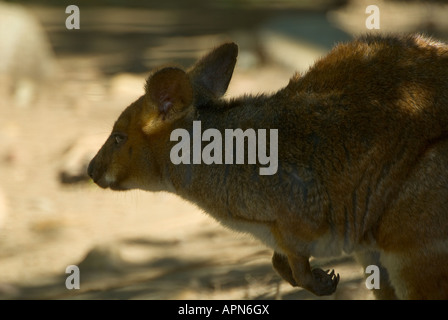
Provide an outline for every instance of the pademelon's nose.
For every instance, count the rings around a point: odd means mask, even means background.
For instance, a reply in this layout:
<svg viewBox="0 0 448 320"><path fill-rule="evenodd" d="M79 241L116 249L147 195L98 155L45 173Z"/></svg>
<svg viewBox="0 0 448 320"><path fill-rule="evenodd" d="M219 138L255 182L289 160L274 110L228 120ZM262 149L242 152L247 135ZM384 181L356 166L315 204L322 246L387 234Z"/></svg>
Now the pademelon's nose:
<svg viewBox="0 0 448 320"><path fill-rule="evenodd" d="M90 176L95 183L95 180L93 176L93 174L95 163L95 158L93 158L90 162L88 166L87 172L89 176L89 178Z"/></svg>

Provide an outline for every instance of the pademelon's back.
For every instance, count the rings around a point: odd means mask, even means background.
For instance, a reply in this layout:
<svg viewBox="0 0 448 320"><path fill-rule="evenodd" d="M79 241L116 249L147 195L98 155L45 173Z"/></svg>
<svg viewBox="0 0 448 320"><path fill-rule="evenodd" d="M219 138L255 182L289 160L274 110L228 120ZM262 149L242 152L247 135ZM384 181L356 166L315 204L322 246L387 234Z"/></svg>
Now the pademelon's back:
<svg viewBox="0 0 448 320"><path fill-rule="evenodd" d="M329 54L316 62L301 80L300 89L314 92L331 91L343 92L349 94L354 92L350 90L358 90L365 94L374 93L384 95L392 94L397 87L411 84L420 85L427 88L444 86L448 86L448 45L416 35L411 35L404 37L386 37L369 35L351 42L337 45Z"/></svg>
<svg viewBox="0 0 448 320"><path fill-rule="evenodd" d="M416 131L432 131L429 138L434 138L442 134L448 134L448 45L417 35L408 35L404 37L368 35L347 43L339 44L326 56L317 61L303 76L297 75L290 82L287 88L288 92L297 96L301 94L323 101L332 101L331 108L343 108L350 114L362 117L371 117L372 121L384 122L390 119L396 120L407 119L416 124Z"/></svg>

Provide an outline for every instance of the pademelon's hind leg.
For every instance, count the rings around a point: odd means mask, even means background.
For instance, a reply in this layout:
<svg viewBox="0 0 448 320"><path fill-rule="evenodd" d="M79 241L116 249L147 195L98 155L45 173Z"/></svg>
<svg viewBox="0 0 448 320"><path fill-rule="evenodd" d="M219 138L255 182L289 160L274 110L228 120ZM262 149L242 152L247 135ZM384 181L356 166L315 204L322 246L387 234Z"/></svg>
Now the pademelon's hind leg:
<svg viewBox="0 0 448 320"><path fill-rule="evenodd" d="M421 155L416 164L412 167L395 200L388 211L382 218L378 230L377 243L381 249L381 262L388 272L390 281L395 289L397 297L401 299L448 299L448 156L448 138L441 138L429 144L422 150Z"/></svg>
<svg viewBox="0 0 448 320"><path fill-rule="evenodd" d="M387 269L381 264L380 259L380 253L376 251L362 251L355 254L357 260L362 266L364 271L366 271L367 267L372 265L378 267L379 273L379 289L373 288L373 293L376 299L383 300L393 300L397 299L394 287L392 286ZM369 274L365 274L366 278L370 275Z"/></svg>
<svg viewBox="0 0 448 320"><path fill-rule="evenodd" d="M403 299L416 299L420 300L425 299L441 299L445 300L448 299L448 253L443 246L433 245L433 249L423 248L404 253L394 253L382 254L382 261L389 271L390 279L395 288L398 298Z"/></svg>

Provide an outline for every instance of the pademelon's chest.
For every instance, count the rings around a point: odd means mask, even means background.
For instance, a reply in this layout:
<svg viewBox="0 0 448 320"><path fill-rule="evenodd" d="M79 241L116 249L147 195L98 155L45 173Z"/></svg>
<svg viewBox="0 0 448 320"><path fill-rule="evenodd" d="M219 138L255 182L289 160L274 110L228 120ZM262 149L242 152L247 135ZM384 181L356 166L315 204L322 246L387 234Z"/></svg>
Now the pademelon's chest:
<svg viewBox="0 0 448 320"><path fill-rule="evenodd" d="M270 226L267 224L259 222L252 222L244 220L228 219L219 219L218 221L224 226L229 228L235 231L251 235L262 242L262 243L276 251L281 251L273 234Z"/></svg>
<svg viewBox="0 0 448 320"><path fill-rule="evenodd" d="M335 234L328 233L310 242L301 241L300 235L297 235L297 239L294 239L294 246L288 249L298 250L296 252L302 252L306 247L311 255L317 257L339 256L344 250L344 243L343 239L339 239ZM273 233L270 225L259 222L251 222L240 220L229 219L227 220L218 220L221 224L233 230L251 235L273 250L280 253L284 253Z"/></svg>

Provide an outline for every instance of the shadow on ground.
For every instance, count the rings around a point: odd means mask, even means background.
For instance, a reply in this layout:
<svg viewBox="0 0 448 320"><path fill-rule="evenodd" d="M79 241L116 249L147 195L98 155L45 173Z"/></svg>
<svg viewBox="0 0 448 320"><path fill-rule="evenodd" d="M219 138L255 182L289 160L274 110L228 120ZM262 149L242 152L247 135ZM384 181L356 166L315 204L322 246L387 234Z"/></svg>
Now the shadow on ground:
<svg viewBox="0 0 448 320"><path fill-rule="evenodd" d="M80 289L66 289L66 281L72 285L71 273L42 280L41 284L29 286L21 284L2 291L0 299L249 299L254 300L289 299L317 299L314 295L302 289L292 287L281 279L274 271L270 263L270 251L265 249L251 250L251 254L230 258L225 256L218 247L208 258L208 253L197 256L178 255L184 245L191 246L177 241L163 241L147 238L131 238L112 245L93 248L78 265L80 272ZM361 273L357 272L353 275L354 261L350 256L321 263L318 266L324 269L334 269L343 274L336 293L323 299L369 299L368 291L363 290L364 284ZM139 262L132 262L134 256L146 256L150 257ZM202 241L211 236L205 233L198 236ZM190 248L189 252L199 252ZM345 272L348 267L351 271ZM250 242L249 247L254 247Z"/></svg>

